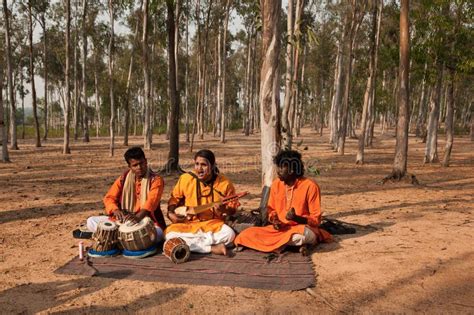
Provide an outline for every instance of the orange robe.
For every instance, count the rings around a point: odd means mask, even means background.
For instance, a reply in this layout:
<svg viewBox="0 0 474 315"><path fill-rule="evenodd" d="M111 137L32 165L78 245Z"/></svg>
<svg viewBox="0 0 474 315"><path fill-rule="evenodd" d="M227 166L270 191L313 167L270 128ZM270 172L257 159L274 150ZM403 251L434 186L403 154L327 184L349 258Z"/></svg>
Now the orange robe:
<svg viewBox="0 0 474 315"><path fill-rule="evenodd" d="M150 216L156 224L157 224L164 230L166 226L163 215L160 209L160 202L164 187L164 180L158 175L151 172L150 175L150 185L148 195L144 205L141 208L140 203L141 180L135 180L135 205L133 211L136 213L143 209L150 211ZM105 207L105 211L107 215L112 216L115 210L121 209L121 199L125 178L129 171L117 178L106 194L103 200Z"/></svg>
<svg viewBox="0 0 474 315"><path fill-rule="evenodd" d="M331 235L324 230L318 228L321 221L320 198L320 188L313 180L303 177L296 180L295 184L291 187L286 186L284 182L279 179L274 180L271 187L270 195L267 207L269 218L277 216L280 221L288 225L287 229L279 230L275 230L273 226L269 225L264 227L254 227L246 229L239 234L234 241L236 245L241 245L264 252L270 252L275 250L286 244L290 241L293 234L304 234L304 229L307 225L316 235L318 241L327 241L331 239ZM307 224L300 224L286 219L286 212L293 207L296 214L307 219Z"/></svg>
<svg viewBox="0 0 474 315"><path fill-rule="evenodd" d="M181 175L171 194L168 205L193 207L220 200L224 197L235 194L235 189L232 183L224 175L218 174L216 180L214 181L211 195L211 187L206 185L199 181L187 172L186 174ZM197 233L200 229L204 232L219 232L224 222L220 216L210 209L195 216L192 221L185 223L176 223L168 226L165 233L171 232L188 233ZM231 208L238 208L238 202L232 202L226 205ZM197 184L200 188L201 196L198 201L197 190Z"/></svg>

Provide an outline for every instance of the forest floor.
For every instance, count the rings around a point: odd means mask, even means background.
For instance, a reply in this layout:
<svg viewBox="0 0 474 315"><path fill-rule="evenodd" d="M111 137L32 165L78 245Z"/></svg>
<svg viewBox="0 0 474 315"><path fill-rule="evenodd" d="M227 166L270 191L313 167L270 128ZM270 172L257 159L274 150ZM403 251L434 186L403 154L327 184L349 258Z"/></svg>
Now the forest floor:
<svg viewBox="0 0 474 315"><path fill-rule="evenodd" d="M376 227L374 231L336 237L336 242L317 246L311 254L317 276L314 297L305 291L282 292L231 287L217 287L120 280L92 277L58 275L53 272L77 255L77 240L72 237L72 231L89 216L101 213L103 196L114 180L126 167L123 157L124 147L118 137L115 157L109 157L108 138L92 138L90 143L71 141L72 155L61 155L62 139L51 139L36 149L32 140L19 141L20 151L9 151L12 163L0 165L0 313L100 313L104 312L125 313L316 313L474 313L474 144L466 137L455 137L450 167L444 169L440 164L422 165L424 144L410 136L408 170L421 182L417 187L405 182L380 184L381 180L391 172L395 142L392 132L375 136L374 148L366 150L366 165L355 166L356 140L349 139L346 145L346 156L340 156L331 151L326 134L322 137L306 128L298 141L307 167L320 170L318 176L307 173L319 183L322 193L322 207L324 214L348 222ZM195 142L195 149L208 148L215 151L220 168L235 184L238 191L250 191L251 195L242 200L243 209L257 208L261 190L259 169L260 135L245 137L239 132L229 132L225 146L210 135ZM162 166L168 153L167 140L162 136L155 136L152 151L146 152L150 164L156 168ZM180 158L186 169L191 169L191 155L186 144L182 144ZM164 205L178 176L165 176ZM142 137L131 137L130 145L141 145ZM444 137L440 136L439 154L444 152Z"/></svg>

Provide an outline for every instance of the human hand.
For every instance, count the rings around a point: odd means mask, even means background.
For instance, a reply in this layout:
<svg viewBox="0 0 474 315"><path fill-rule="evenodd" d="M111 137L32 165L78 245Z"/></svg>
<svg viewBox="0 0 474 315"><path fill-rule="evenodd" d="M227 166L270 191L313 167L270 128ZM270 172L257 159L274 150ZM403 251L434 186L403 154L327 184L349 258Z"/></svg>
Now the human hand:
<svg viewBox="0 0 474 315"><path fill-rule="evenodd" d="M116 220L122 223L125 221L125 214L122 210L118 209L117 209L112 212L112 213Z"/></svg>
<svg viewBox="0 0 474 315"><path fill-rule="evenodd" d="M169 211L168 213L168 217L172 223L186 223L188 222L188 218L185 216L180 216L173 212L174 211Z"/></svg>
<svg viewBox="0 0 474 315"><path fill-rule="evenodd" d="M294 220L296 216L295 210L292 206L292 208L290 208L286 214L286 219L289 220Z"/></svg>

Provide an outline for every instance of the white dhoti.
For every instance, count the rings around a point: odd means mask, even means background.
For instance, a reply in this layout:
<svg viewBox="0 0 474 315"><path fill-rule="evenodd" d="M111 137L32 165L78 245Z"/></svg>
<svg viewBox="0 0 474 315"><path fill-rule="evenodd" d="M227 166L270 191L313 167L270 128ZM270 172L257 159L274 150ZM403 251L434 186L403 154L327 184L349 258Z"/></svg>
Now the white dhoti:
<svg viewBox="0 0 474 315"><path fill-rule="evenodd" d="M222 243L227 246L231 244L235 238L235 233L233 229L228 226L224 224L218 232L204 232L200 230L196 233L174 232L170 232L166 234L166 240L179 237L183 239L190 248L191 252L206 253L211 253L211 246L216 245Z"/></svg>

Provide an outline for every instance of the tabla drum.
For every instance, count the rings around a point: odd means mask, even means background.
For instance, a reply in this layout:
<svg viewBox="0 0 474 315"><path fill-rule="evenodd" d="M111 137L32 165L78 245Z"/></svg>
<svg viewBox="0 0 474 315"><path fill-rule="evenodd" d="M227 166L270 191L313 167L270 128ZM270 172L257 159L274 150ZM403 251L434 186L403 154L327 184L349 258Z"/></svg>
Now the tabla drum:
<svg viewBox="0 0 474 315"><path fill-rule="evenodd" d="M173 238L166 240L163 246L163 254L167 257L173 262L177 264L186 262L190 256L190 251L189 247L182 238Z"/></svg>
<svg viewBox="0 0 474 315"><path fill-rule="evenodd" d="M157 233L153 222L150 217L146 217L139 222L135 224L130 222L130 221L120 225L119 229L118 238L120 242L124 249L131 251L138 251L146 249L156 244L157 238Z"/></svg>
<svg viewBox="0 0 474 315"><path fill-rule="evenodd" d="M117 224L111 221L103 221L98 224L96 232L94 232L92 238L94 241L92 248L95 252L105 252L109 251L113 249L117 246L118 240L118 228Z"/></svg>

